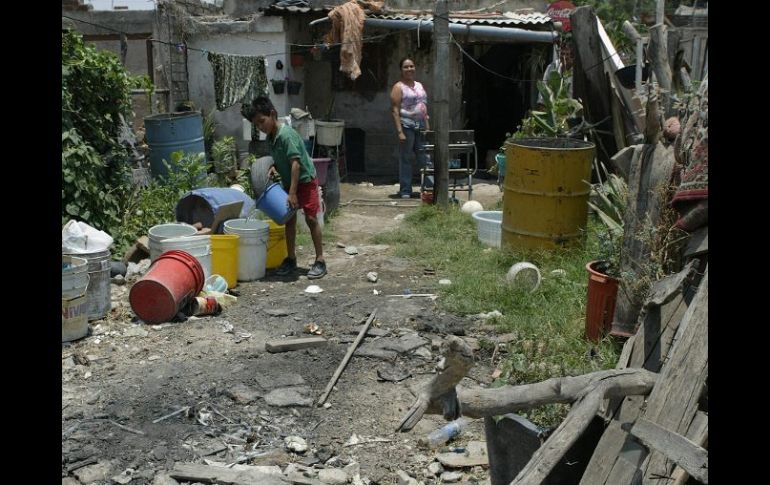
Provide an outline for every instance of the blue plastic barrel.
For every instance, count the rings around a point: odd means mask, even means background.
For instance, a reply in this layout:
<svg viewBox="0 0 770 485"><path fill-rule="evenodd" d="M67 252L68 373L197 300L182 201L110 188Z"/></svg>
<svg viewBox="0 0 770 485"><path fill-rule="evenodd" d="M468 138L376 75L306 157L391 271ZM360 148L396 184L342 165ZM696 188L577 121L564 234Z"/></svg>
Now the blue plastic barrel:
<svg viewBox="0 0 770 485"><path fill-rule="evenodd" d="M247 218L255 207L255 201L248 195L236 189L215 187L207 187L193 190L185 194L177 203L175 211L177 221L192 224L200 222L206 227L210 227L221 206L235 202L244 202L239 214L233 218ZM218 233L218 228L211 227L213 232Z"/></svg>
<svg viewBox="0 0 770 485"><path fill-rule="evenodd" d="M183 112L179 113L166 113L149 116L144 118L147 142L150 149L150 169L154 178L165 177L168 173L163 160L170 162L172 153L180 150L190 154L205 153L202 118L200 112Z"/></svg>

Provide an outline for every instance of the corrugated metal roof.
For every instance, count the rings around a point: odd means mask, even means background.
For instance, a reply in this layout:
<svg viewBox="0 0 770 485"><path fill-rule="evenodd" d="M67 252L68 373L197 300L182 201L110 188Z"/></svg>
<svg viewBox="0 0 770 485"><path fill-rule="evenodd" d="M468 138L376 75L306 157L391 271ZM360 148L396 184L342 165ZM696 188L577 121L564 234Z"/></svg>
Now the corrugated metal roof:
<svg viewBox="0 0 770 485"><path fill-rule="evenodd" d="M553 20L546 14L537 12L529 13L505 12L501 14L467 14L457 17L452 17L450 12L450 22L469 25L544 25L549 23ZM323 12L327 12L331 10L326 7L312 7L282 6L273 5L263 10L267 13L290 12L294 13ZM387 14L369 14L366 18L394 20L415 20L422 19L427 21L432 20L432 15L417 15L394 12Z"/></svg>
<svg viewBox="0 0 770 485"><path fill-rule="evenodd" d="M543 25L551 22L551 18L545 14L541 13L532 13L522 14L507 12L505 14L492 16L488 15L471 17L472 16L452 17L450 12L450 22L454 23L470 25ZM422 16L403 14L371 14L366 18L372 18L394 20L416 20L420 19L428 21L432 20L433 16Z"/></svg>

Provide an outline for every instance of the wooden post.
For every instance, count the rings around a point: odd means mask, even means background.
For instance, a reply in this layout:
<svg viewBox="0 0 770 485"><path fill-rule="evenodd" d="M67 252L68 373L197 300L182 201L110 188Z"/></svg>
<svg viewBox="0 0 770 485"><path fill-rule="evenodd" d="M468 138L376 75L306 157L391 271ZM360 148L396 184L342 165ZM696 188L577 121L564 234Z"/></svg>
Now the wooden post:
<svg viewBox="0 0 770 485"><path fill-rule="evenodd" d="M597 18L591 6L578 7L571 16L571 21L575 53L574 80L574 97L582 99L586 121L592 124L597 124L596 129L607 133L597 133L593 138L597 145L596 157L608 167L612 166L611 157L618 151L613 131L612 114L610 96L611 92L609 80L605 72L604 59L598 27Z"/></svg>
<svg viewBox="0 0 770 485"><path fill-rule="evenodd" d="M447 0L437 0L434 15L434 90L433 128L436 134L434 154L434 169L435 173L434 188L435 203L444 210L448 207L449 124L449 85L451 81L450 69L448 11Z"/></svg>
<svg viewBox="0 0 770 485"><path fill-rule="evenodd" d="M658 0L656 16L656 24L650 28L650 49L652 60L653 68L661 94L661 100L665 118L671 117L671 100L672 78L671 69L669 64L667 38L667 28L663 20L664 16L663 14L664 0Z"/></svg>

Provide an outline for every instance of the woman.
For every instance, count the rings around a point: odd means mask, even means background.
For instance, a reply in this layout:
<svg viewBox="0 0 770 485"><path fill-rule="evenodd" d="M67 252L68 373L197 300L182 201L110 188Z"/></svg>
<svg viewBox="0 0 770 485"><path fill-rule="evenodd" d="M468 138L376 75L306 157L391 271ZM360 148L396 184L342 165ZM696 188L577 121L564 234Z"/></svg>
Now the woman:
<svg viewBox="0 0 770 485"><path fill-rule="evenodd" d="M412 169L410 157L414 151L419 169L425 165L425 160L421 130L429 130L427 110L427 94L422 84L414 80L415 72L415 64L409 57L400 60L401 80L395 83L391 91L391 111L399 137L399 178L400 186L399 195L405 199L410 198L412 194Z"/></svg>

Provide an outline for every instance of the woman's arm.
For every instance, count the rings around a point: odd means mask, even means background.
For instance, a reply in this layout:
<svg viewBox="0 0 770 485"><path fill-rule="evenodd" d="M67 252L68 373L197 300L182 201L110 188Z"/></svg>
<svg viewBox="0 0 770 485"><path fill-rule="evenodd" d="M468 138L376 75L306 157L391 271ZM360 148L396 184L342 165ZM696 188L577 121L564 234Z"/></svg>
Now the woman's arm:
<svg viewBox="0 0 770 485"><path fill-rule="evenodd" d="M398 82L392 88L390 97L391 99L391 111L395 124L399 139L399 141L404 142L406 139L401 125L400 114L400 107L402 98L402 94L401 89Z"/></svg>

